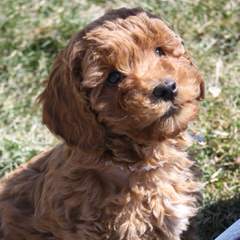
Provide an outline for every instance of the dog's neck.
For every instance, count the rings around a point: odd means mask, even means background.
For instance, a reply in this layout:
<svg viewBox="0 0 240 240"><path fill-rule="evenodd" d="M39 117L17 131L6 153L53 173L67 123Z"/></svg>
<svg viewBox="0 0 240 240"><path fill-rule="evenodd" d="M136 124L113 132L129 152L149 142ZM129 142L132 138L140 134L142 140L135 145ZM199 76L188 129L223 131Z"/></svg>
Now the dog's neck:
<svg viewBox="0 0 240 240"><path fill-rule="evenodd" d="M106 142L105 146L98 149L94 151L91 149L69 148L69 156L72 155L71 159L78 159L77 155L81 152L81 156L85 158L80 160L81 165L87 165L87 166L103 163L117 165L121 167L126 167L132 171L135 169L142 169L140 168L149 169L154 168L161 165L169 155L177 156L180 152L184 152L189 145L190 141L187 133L180 133L174 138L165 139L164 141L156 142L151 142L143 144L142 143L138 143L132 139L126 136L113 134L109 135Z"/></svg>
<svg viewBox="0 0 240 240"><path fill-rule="evenodd" d="M160 154L164 159L164 156L169 154L169 148L174 152L184 151L191 143L190 139L187 133L184 132L179 134L174 138L165 139L164 141L156 142L151 142L143 144L138 143L130 138L126 136L122 136L114 135L108 138L107 145L106 143L107 150L104 154L110 158L111 158L113 162L120 164L130 165L129 166L140 163L146 163L160 157ZM157 161L159 163L158 158Z"/></svg>

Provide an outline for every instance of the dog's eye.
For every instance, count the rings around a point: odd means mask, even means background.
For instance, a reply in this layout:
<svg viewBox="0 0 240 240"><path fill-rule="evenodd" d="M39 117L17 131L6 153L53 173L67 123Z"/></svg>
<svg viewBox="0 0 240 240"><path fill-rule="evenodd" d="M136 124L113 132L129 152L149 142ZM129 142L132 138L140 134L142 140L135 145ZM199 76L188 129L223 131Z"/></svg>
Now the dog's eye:
<svg viewBox="0 0 240 240"><path fill-rule="evenodd" d="M165 54L161 47L157 47L155 50L155 53L160 56L166 55Z"/></svg>
<svg viewBox="0 0 240 240"><path fill-rule="evenodd" d="M121 81L123 77L122 73L118 72L120 71L115 70L111 72L108 76L106 80L107 83L112 86L112 85L116 85L117 84Z"/></svg>

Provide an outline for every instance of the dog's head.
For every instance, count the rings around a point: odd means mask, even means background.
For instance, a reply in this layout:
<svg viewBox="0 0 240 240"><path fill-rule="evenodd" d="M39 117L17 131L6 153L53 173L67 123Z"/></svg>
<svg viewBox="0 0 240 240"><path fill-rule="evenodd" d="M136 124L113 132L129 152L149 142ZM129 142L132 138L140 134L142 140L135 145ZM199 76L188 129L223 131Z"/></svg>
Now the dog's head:
<svg viewBox="0 0 240 240"><path fill-rule="evenodd" d="M162 20L140 9L122 9L111 11L89 25L74 37L68 45L56 59L54 66L47 83L47 87L40 96L40 100L43 104L43 121L53 133L62 137L68 144L81 146L86 148L104 145L104 140L108 133L114 134L125 135L140 143L159 141L168 137L172 137L186 128L188 123L196 116L198 101L203 98L204 86L203 81L198 71L185 51L181 40Z"/></svg>

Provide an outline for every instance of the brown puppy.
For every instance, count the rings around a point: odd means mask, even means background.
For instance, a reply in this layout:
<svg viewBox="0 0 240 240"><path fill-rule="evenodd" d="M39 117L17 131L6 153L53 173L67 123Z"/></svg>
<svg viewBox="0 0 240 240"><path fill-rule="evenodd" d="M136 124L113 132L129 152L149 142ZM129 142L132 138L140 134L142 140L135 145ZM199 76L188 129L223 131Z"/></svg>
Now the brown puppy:
<svg viewBox="0 0 240 240"><path fill-rule="evenodd" d="M198 102L203 96L203 80L184 49L180 38L164 24L162 20L140 9L121 9L111 11L89 25L75 36L68 45L57 57L45 89L39 98L43 108L43 121L52 132L63 139L64 143L45 153L41 154L8 176L1 182L0 199L1 229L1 239L8 240L108 240L179 240L189 224L189 219L196 214L196 194L199 190L199 184L195 180L191 170L192 162L187 157L185 150L187 143L183 132L189 123L197 114Z"/></svg>

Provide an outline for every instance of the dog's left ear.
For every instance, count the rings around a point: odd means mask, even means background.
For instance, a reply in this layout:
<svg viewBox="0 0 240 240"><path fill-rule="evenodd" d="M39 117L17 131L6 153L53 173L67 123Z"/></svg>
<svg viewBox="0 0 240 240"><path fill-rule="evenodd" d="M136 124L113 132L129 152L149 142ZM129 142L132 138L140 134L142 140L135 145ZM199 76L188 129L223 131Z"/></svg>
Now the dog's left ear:
<svg viewBox="0 0 240 240"><path fill-rule="evenodd" d="M198 69L196 65L193 61L193 60L188 52L185 52L184 57L185 55L185 57L196 70L197 78L199 82L200 92L200 93L197 99L199 100L203 100L205 97L205 84L204 79Z"/></svg>
<svg viewBox="0 0 240 240"><path fill-rule="evenodd" d="M53 68L46 83L46 87L39 97L39 102L42 103L42 107L43 115L42 113L43 122L54 134L61 137L69 145L74 146L78 146L85 149L92 149L96 147L100 147L103 145L104 137L104 129L98 122L95 115L92 111L88 101L87 95L81 86L82 77L81 70L81 59L83 59L83 53L79 44L80 40L77 44L71 44L61 53L57 57L54 63Z"/></svg>
<svg viewBox="0 0 240 240"><path fill-rule="evenodd" d="M201 75L199 76L200 84L200 94L198 98L198 100L203 100L205 97L205 85L203 77Z"/></svg>

